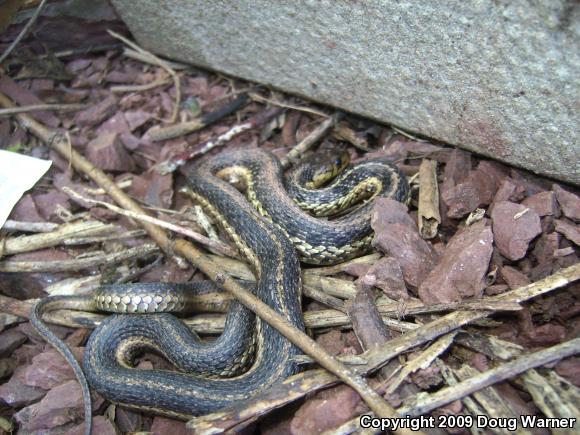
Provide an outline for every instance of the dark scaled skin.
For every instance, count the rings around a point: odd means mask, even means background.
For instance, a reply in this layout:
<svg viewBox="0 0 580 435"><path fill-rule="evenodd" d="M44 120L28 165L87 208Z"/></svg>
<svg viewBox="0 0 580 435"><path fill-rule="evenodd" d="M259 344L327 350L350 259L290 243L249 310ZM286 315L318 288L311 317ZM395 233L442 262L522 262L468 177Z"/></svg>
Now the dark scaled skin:
<svg viewBox="0 0 580 435"><path fill-rule="evenodd" d="M91 336L85 352L84 371L92 387L113 402L136 408L182 417L204 414L235 405L298 371L293 359L300 351L274 330L236 302L231 304L223 334L213 342L203 342L173 315L166 312L188 312L189 294L209 288L203 283L188 284L156 283L103 287L86 296L46 298L36 306L31 321L41 334L67 358L83 387L86 414L90 416L90 400L88 386L79 365L66 346L40 321L44 312L59 308L141 314L114 315L106 319ZM368 248L371 233L370 222L371 203L365 204L347 215L331 221L321 221L302 211L286 193L280 164L272 154L258 149L246 149L201 160L190 172L189 180L193 195L204 208L225 230L252 266L256 275L255 293L288 321L303 331L300 301L300 271L297 253L303 261L318 264L333 264L358 255ZM393 165L383 160L374 160L347 169L326 187L312 191L303 181L289 190L294 199L314 204L313 213L328 214L322 206L331 203L332 212L349 207L360 197L384 196L403 201L407 199L409 187L406 180ZM137 370L131 367L135 356L146 349L159 352L175 365L179 371ZM345 166L345 160L330 161L331 171L303 170L301 181L314 179L315 185L325 182L327 174ZM243 195L222 179L232 175L242 179L253 207ZM256 216L254 206L264 217ZM90 434L90 419L86 430Z"/></svg>
<svg viewBox="0 0 580 435"><path fill-rule="evenodd" d="M134 341L140 346L149 343L164 349L175 348L176 352L162 351L181 370L199 369L191 361L198 347L195 337L174 317L161 314L148 316L113 316L102 324L91 337L87 345L84 369L91 386L111 401L145 409L162 410L167 414L187 416L209 413L227 406L235 405L295 373L298 369L292 358L300 352L273 328L258 319L256 330L256 350L253 364L248 371L230 378L210 379L183 373L154 370L137 371L118 362L119 353L131 357L132 347L123 343ZM254 267L257 276L256 295L300 330L304 329L300 304L300 269L294 246L281 231L269 222L256 218L254 209L238 191L214 175L221 168L214 159L197 164L189 174L190 186L194 195L213 218L231 228L239 239L239 246ZM239 334L239 322L233 323L230 311L224 335Z"/></svg>

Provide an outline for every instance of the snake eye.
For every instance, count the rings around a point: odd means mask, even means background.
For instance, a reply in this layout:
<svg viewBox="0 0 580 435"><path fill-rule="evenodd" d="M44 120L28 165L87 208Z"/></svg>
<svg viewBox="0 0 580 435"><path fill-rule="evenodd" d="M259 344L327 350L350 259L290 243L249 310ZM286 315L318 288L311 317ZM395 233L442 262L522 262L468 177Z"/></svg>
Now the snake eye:
<svg viewBox="0 0 580 435"><path fill-rule="evenodd" d="M337 166L340 166L342 163L342 159L339 157L338 156L335 160L334 164Z"/></svg>

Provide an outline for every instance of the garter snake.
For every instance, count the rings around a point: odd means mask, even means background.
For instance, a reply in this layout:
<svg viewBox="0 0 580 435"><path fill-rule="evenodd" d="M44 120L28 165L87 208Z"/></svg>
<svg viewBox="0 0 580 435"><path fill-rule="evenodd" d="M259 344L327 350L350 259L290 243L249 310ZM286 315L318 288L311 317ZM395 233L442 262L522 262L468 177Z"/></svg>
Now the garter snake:
<svg viewBox="0 0 580 435"><path fill-rule="evenodd" d="M408 183L399 171L385 160L377 159L350 166L328 186L314 190L303 183L285 183L280 163L274 155L259 149L244 149L202 159L188 174L189 186L194 198L224 230L250 264L256 276L255 293L297 328L304 329L300 304L300 261L313 264L332 264L355 257L368 249L371 238L370 215L372 204L369 200L379 195L402 201L408 197ZM207 413L239 403L296 372L293 358L299 351L279 333L235 301L230 305L224 331L214 342L203 342L173 315L167 313L111 315L92 334L85 350L84 373L92 387L112 402L131 407L184 417ZM90 415L88 388L81 369L68 348L54 336L42 322L43 312L61 308L128 313L145 313L187 310L189 293L200 290L193 285L160 284L106 286L87 296L49 297L38 303L31 317L32 322L42 335L62 353L73 367L83 387L86 415ZM134 357L145 349L154 350L174 364L178 371L136 370L132 367ZM297 203L315 214L326 215L342 210L361 198L367 200L352 212L333 220L319 220L298 207ZM241 180L248 199L223 179Z"/></svg>

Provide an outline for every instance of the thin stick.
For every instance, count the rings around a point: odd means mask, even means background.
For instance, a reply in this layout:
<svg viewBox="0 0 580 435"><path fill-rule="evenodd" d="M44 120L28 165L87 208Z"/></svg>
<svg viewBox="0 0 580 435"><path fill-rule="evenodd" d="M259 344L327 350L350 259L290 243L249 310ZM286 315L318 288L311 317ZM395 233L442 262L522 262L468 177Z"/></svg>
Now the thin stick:
<svg viewBox="0 0 580 435"><path fill-rule="evenodd" d="M441 337L426 349L418 356L414 359L408 362L390 381L386 393L390 395L394 393L407 377L417 370L428 368L435 359L441 354L446 351L453 342L453 340L456 333L455 331Z"/></svg>
<svg viewBox="0 0 580 435"><path fill-rule="evenodd" d="M386 418L395 416L394 409L377 393L366 383L363 377L335 359L330 355L317 343L307 335L289 323L269 306L252 294L230 277L224 274L214 262L209 259L191 243L181 239L177 240L172 244L164 230L148 222L140 222L143 227L162 249L173 249L194 264L212 280L234 295L240 302L253 311L262 319L276 329L290 341L315 360L323 367L335 374L341 380L358 392L369 407L377 416ZM35 134L52 145L55 150L65 157L70 156L71 165L77 170L85 173L96 183L103 188L121 207L140 214L145 214L140 206L120 189L115 184L109 177L74 150L69 148L65 140L41 124L25 114L19 114L18 119ZM0 93L0 104L5 107L15 106L4 94ZM400 428L396 433L408 435L421 433Z"/></svg>
<svg viewBox="0 0 580 435"><path fill-rule="evenodd" d="M138 213L123 209L112 204L98 200L84 197L68 187L63 187L63 191L72 197L82 201L103 206L116 213L141 221L147 222L180 234L184 235L229 257L237 257L238 253L235 249L221 242L215 241L189 229L142 213Z"/></svg>
<svg viewBox="0 0 580 435"><path fill-rule="evenodd" d="M167 78L163 78L152 82L140 85L122 85L112 86L110 89L111 92L115 93L138 92L150 90L160 86L168 85L172 80Z"/></svg>
<svg viewBox="0 0 580 435"><path fill-rule="evenodd" d="M128 57L135 60L145 63L158 66L158 65L155 61L151 59L147 52L144 54L138 51L125 47L123 50L123 54ZM174 70L179 71L189 69L191 69L192 66L181 63L164 59L162 60Z"/></svg>
<svg viewBox="0 0 580 435"><path fill-rule="evenodd" d="M355 131L342 123L338 123L333 132L333 137L349 142L350 144L363 151L367 152L372 151L371 147L369 145L367 140L357 136Z"/></svg>
<svg viewBox="0 0 580 435"><path fill-rule="evenodd" d="M6 220L4 224L1 228L2 230L13 231L31 232L36 233L50 232L56 230L59 226L58 224L47 222L26 222L22 221Z"/></svg>
<svg viewBox="0 0 580 435"><path fill-rule="evenodd" d="M138 45L119 34L109 29L108 33L112 36L120 40L138 52L150 59L151 63L159 66L169 73L173 79L175 90L175 101L170 123L176 122L178 115L181 102L181 87L179 78L176 72L169 64L152 53L138 46Z"/></svg>
<svg viewBox="0 0 580 435"><path fill-rule="evenodd" d="M19 43L27 34L30 29L39 16L45 6L46 0L42 0L33 14L27 23L16 38L4 52L0 57L0 64L4 62L4 61L11 53L14 49Z"/></svg>
<svg viewBox="0 0 580 435"><path fill-rule="evenodd" d="M162 175L170 173L174 171L179 167L183 165L195 157L206 153L214 148L224 145L235 137L242 133L261 126L271 119L282 113L282 109L269 109L253 117L244 123L236 125L226 132L215 138L209 140L198 145L193 149L176 155L165 161L160 163L156 166L156 170Z"/></svg>
<svg viewBox="0 0 580 435"><path fill-rule="evenodd" d="M107 254L100 254L85 258L76 259L65 261L61 260L55 261L20 261L8 260L0 262L0 272L9 272L13 273L20 272L56 272L77 271L96 267L97 266L116 264L121 262L149 256L159 251L158 247L153 244L146 244L119 252Z"/></svg>
<svg viewBox="0 0 580 435"><path fill-rule="evenodd" d="M334 116L330 117L325 120L299 143L286 154L280 161L283 168L288 168L290 164L296 161L299 157L301 155L308 150L331 130L339 119L344 115L341 112L337 112Z"/></svg>
<svg viewBox="0 0 580 435"><path fill-rule="evenodd" d="M24 106L12 108L0 109L0 116L9 116L20 113L24 113L40 111L69 111L82 110L88 106L85 104L38 104L34 105Z"/></svg>
<svg viewBox="0 0 580 435"><path fill-rule="evenodd" d="M161 141L189 134L195 131L197 131L235 112L247 103L248 99L247 94L242 94L232 101L220 108L206 114L197 119L191 121L180 123L166 127L153 127L146 133L152 141Z"/></svg>
<svg viewBox="0 0 580 435"><path fill-rule="evenodd" d="M249 95L252 100L260 102L287 109L289 109L312 114L326 118L330 117L326 113L307 107L298 106L291 104L282 102L275 100L269 99L260 95L256 93L250 92Z"/></svg>
<svg viewBox="0 0 580 435"><path fill-rule="evenodd" d="M10 255L33 251L50 247L56 246L74 237L81 236L87 237L108 232L116 228L114 225L107 225L97 221L85 221L75 223L62 225L54 231L22 237L9 238L4 240L2 255Z"/></svg>

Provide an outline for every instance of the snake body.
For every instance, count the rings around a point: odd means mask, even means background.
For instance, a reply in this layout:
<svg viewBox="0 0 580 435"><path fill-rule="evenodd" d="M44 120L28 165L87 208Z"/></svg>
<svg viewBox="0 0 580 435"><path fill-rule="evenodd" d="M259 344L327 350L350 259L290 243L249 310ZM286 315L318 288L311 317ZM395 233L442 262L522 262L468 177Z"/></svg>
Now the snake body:
<svg viewBox="0 0 580 435"><path fill-rule="evenodd" d="M385 161L369 161L350 168L328 187L315 191L302 186L290 191L295 200L286 194L282 169L276 157L260 149L245 149L204 159L192 168L187 178L194 198L223 229L252 267L257 279L255 290L257 295L297 328L304 330L300 305L300 275L299 260L315 264L332 264L354 257L368 249L371 235L370 218L371 203L367 202L351 213L332 221L322 221L301 210L295 203L328 204L322 214L328 214L328 209L339 210L353 202L349 195L362 195L368 199L380 195L403 201L408 196L408 183L396 168ZM296 372L293 358L299 351L274 329L258 318L254 322L251 312L237 303L231 303L223 334L211 343L203 343L176 318L169 314L130 314L109 316L91 335L85 351L84 372L92 387L112 402L183 417L206 413L237 404ZM185 309L187 296L194 288L172 284L148 284L149 288L137 285L101 289L91 296L48 298L38 304L31 319L40 332L68 358L80 378L82 372L65 346L55 341L41 319L43 312L62 307L139 313L155 311L161 304L165 310ZM135 370L132 366L133 357L145 348L161 353L178 368L177 372L158 370ZM234 177L243 181L248 199L223 179ZM175 292L175 296L168 297L167 288ZM264 218L256 216L256 209Z"/></svg>

